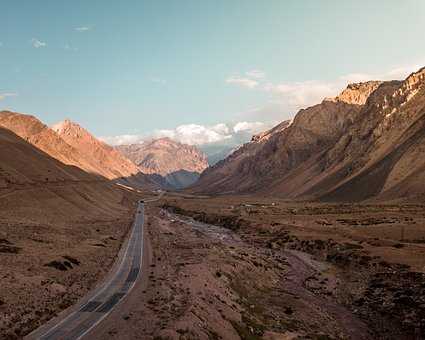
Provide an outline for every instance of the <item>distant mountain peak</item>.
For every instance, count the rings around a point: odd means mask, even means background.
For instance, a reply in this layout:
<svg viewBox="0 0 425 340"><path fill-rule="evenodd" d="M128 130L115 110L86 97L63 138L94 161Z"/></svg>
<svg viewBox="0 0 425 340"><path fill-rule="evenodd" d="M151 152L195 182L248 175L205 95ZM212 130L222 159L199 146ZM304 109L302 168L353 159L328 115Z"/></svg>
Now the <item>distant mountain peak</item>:
<svg viewBox="0 0 425 340"><path fill-rule="evenodd" d="M80 133L85 133L89 134L89 132L78 124L78 123L74 122L69 119L66 119L62 121L51 126L52 130L53 130L59 134L72 134L76 136L82 134Z"/></svg>
<svg viewBox="0 0 425 340"><path fill-rule="evenodd" d="M206 155L194 146L177 142L167 136L162 138L154 139L141 144L134 144L117 146L116 149L122 153L126 157L133 161L143 173L159 175L164 177L169 180L169 184L176 187L181 187L192 183L208 166ZM177 179L179 183L175 183Z"/></svg>
<svg viewBox="0 0 425 340"><path fill-rule="evenodd" d="M66 118L65 120L52 126L53 130L70 145L77 149L87 157L98 160L101 169L104 175L109 178L127 177L138 174L138 167L110 146L94 137L90 132L78 124Z"/></svg>

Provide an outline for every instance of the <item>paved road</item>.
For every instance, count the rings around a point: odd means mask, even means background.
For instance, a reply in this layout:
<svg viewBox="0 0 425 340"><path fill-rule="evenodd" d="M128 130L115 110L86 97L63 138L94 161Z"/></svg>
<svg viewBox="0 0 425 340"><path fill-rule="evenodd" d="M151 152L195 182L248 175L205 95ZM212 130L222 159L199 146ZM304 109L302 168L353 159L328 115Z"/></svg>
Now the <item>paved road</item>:
<svg viewBox="0 0 425 340"><path fill-rule="evenodd" d="M141 269L143 249L144 202L139 202L131 234L125 246L120 253L119 264L114 267L104 283L93 291L69 311L66 316L61 316L52 320L29 335L26 339L59 340L57 339L76 340L84 337L111 312L114 307L130 292L139 276Z"/></svg>

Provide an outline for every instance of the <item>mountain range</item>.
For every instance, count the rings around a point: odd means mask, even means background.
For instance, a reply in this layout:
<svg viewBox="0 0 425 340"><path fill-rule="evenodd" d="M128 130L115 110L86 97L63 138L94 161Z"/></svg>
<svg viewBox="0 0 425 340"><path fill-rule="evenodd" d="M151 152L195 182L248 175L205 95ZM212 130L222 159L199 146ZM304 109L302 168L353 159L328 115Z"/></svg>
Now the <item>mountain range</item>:
<svg viewBox="0 0 425 340"><path fill-rule="evenodd" d="M205 171L198 182L191 188L191 192L220 194L231 193L273 195L294 199L316 199L330 201L361 201L374 198L378 199L423 198L425 193L425 159L424 155L425 121L425 69L421 69L401 81L373 81L351 84L335 98L326 98L321 103L299 111L291 122L283 122L274 128L264 133L253 137L252 141L246 144L225 159Z"/></svg>
<svg viewBox="0 0 425 340"><path fill-rule="evenodd" d="M6 111L0 112L0 126L12 132L45 154L65 165L79 168L88 176L106 179L144 188L180 189L191 186L188 190L193 193L212 194L251 194L270 195L293 199L337 201L361 201L374 198L378 199L421 198L425 196L424 176L425 102L425 69L421 69L401 81L373 81L351 84L335 98L325 98L321 103L299 111L291 121L284 121L271 129L254 136L251 141L238 148L224 159L209 167L206 155L195 147L176 142L168 138L162 138L137 144L112 147L99 140L78 124L66 120L50 128L34 116Z"/></svg>
<svg viewBox="0 0 425 340"><path fill-rule="evenodd" d="M180 189L188 186L196 182L200 175L208 166L207 156L196 148L196 147L174 141L169 138L161 138L138 144L125 145L117 146L116 149L137 165L140 171L146 174L153 174L162 176L171 188Z"/></svg>
<svg viewBox="0 0 425 340"><path fill-rule="evenodd" d="M51 157L66 165L74 166L90 174L120 183L147 189L178 189L188 186L198 179L200 173L208 166L206 156L195 147L173 141L167 138L158 139L142 144L124 146L117 149L99 140L78 124L69 120L65 120L50 127L44 124L34 116L2 110L0 114L0 126L11 131Z"/></svg>

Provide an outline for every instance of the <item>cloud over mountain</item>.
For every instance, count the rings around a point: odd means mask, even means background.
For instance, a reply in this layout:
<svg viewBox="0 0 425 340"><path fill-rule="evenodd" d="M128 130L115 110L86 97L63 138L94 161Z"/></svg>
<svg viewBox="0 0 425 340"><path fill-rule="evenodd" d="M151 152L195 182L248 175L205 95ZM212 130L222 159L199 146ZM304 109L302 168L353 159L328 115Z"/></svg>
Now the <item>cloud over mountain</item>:
<svg viewBox="0 0 425 340"><path fill-rule="evenodd" d="M102 137L103 140L112 145L120 145L141 142L145 140L167 137L174 140L185 144L194 145L199 145L217 142L230 138L231 136L229 127L226 124L220 123L215 125L209 126L197 124L187 124L178 126L173 129L162 129L156 130L151 133L138 135L136 134L130 135L130 134L108 137Z"/></svg>
<svg viewBox="0 0 425 340"><path fill-rule="evenodd" d="M114 136L102 137L100 138L111 145L120 145L138 143L148 140L166 137L185 144L194 145L201 145L226 142L232 144L232 140L237 140L237 145L241 141L249 140L252 135L268 128L270 126L262 122L252 122L244 121L231 124L219 123L211 126L196 124L187 124L178 126L173 129L162 129L156 130L151 133L143 134L126 134Z"/></svg>
<svg viewBox="0 0 425 340"><path fill-rule="evenodd" d="M404 78L424 64L425 60L399 65L393 67L389 69L374 73L357 72L347 73L330 80L314 79L309 79L297 81L275 81L266 76L264 71L254 70L243 72L238 75L227 78L224 82L268 94L270 96L268 101L254 109L243 112L239 115L238 119L242 120L259 121L270 123L292 118L297 111L315 104L319 102L326 97L334 97L346 87L350 83L362 82L373 79L376 80L391 80Z"/></svg>

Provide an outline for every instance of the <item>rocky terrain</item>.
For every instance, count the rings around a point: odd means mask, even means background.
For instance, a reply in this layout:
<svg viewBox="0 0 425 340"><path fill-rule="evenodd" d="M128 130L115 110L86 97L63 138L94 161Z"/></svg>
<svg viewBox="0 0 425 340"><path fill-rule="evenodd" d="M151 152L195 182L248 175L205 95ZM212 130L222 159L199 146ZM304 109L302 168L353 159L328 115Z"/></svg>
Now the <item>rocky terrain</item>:
<svg viewBox="0 0 425 340"><path fill-rule="evenodd" d="M0 271L1 275L0 306L0 339L15 339L20 338L67 307L74 303L81 297L107 273L131 224L138 193L124 188L100 176L88 173L73 165L64 164L11 131L0 126ZM39 135L35 134L31 137L33 143L42 143L41 137L45 135L52 136L50 131L43 128ZM27 129L35 129L40 125L35 122L35 127L23 126ZM68 151L73 148L64 146ZM62 145L58 139L57 144Z"/></svg>
<svg viewBox="0 0 425 340"><path fill-rule="evenodd" d="M159 175L163 177L169 186L176 189L180 189L188 186L194 183L199 177L200 173L208 167L207 157L194 146L180 143L167 138L162 138L139 144L117 146L116 149L129 159L133 161L138 166L140 171L146 174Z"/></svg>
<svg viewBox="0 0 425 340"><path fill-rule="evenodd" d="M421 69L403 81L369 82L349 85L337 98L326 99L320 104L300 111L289 126L284 122L283 127L269 132L270 136L265 143L262 138L255 139L221 162L204 172L193 188L191 192L206 193L260 193L290 198L355 201L360 201L373 198L384 199L393 199L404 198L415 200L424 198L425 188L423 179L424 169L423 159L425 104L425 70Z"/></svg>
<svg viewBox="0 0 425 340"><path fill-rule="evenodd" d="M254 197L237 197L201 198L193 196L169 195L155 207L150 207L148 227L152 248L151 262L146 271L149 279L145 286L139 288L125 309L118 310L106 327L96 333L95 339L106 338L189 339L422 339L425 335L424 313L425 237L423 205L406 204L402 205L298 203Z"/></svg>

